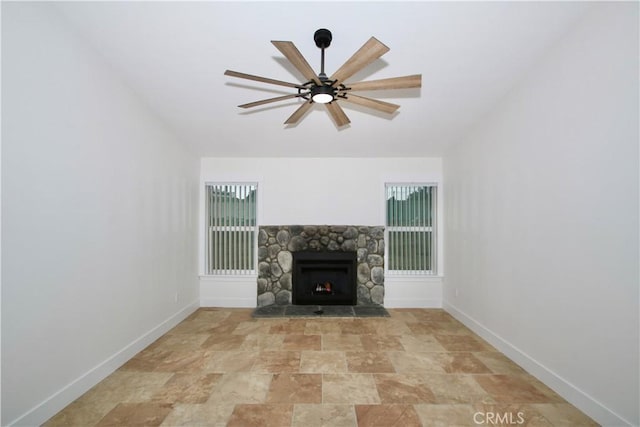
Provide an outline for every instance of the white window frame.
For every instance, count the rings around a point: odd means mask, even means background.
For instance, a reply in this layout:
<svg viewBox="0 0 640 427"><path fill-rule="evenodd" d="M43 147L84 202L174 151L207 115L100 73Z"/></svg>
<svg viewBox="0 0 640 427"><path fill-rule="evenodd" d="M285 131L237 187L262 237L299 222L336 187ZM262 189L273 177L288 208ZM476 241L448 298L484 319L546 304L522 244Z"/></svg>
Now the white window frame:
<svg viewBox="0 0 640 427"><path fill-rule="evenodd" d="M223 275L244 276L257 274L257 242L259 229L258 224L258 195L259 187L257 182L219 182L205 182L205 229L204 272L206 276L218 276ZM251 206L247 204L242 206L246 214L253 215L253 224L241 224L237 218L230 224L213 224L210 213L212 209L225 209L216 205L214 200L210 199L209 188L214 186L219 187L229 187L229 191L244 191L252 186L255 190L254 212L250 213ZM241 257L246 256L241 249L230 251L224 239L230 239L231 244L237 247L250 249L249 268L232 268L239 265L244 264ZM239 231L249 233L253 232L253 238L236 240L236 236L231 233ZM218 258L215 262L211 255L221 253L222 258ZM230 213L226 209L218 212L224 217ZM227 268L217 268L216 265L224 264ZM218 240L212 237L217 233Z"/></svg>
<svg viewBox="0 0 640 427"><path fill-rule="evenodd" d="M385 182L384 197L385 244L385 254L386 258L385 267L386 273L390 275L407 276L428 276L430 277L438 275L438 255L439 251L438 232L438 219L439 211L438 207L439 191L439 184L436 182ZM409 226L397 226L389 225L388 201L389 187L406 187L408 192L408 187L430 187L432 192L431 200L425 207L431 210L431 225ZM406 268L396 269L392 269L390 255L392 244L390 233L399 232L415 233L416 238L419 233L431 232L431 238L428 243L429 260L430 270L414 270Z"/></svg>

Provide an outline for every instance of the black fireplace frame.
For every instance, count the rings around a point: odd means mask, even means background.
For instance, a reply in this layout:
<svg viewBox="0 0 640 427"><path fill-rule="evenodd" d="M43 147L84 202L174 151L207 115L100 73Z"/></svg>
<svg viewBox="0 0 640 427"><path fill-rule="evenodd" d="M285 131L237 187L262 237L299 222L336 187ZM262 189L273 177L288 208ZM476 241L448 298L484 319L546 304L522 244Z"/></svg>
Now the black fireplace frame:
<svg viewBox="0 0 640 427"><path fill-rule="evenodd" d="M318 252L304 251L292 252L293 259L292 278L292 304L297 305L357 305L357 252L344 252L322 251ZM346 276L346 280L348 289L340 289L346 292L334 293L313 292L309 289L313 284L302 282L304 275L303 269L328 270L340 270L344 269Z"/></svg>

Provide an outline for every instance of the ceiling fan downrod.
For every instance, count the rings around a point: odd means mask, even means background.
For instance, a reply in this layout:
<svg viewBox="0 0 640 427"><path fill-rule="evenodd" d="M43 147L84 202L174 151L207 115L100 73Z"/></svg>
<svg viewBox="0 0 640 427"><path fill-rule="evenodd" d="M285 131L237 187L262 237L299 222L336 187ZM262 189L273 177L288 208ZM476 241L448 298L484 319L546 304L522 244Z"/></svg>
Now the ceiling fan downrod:
<svg viewBox="0 0 640 427"><path fill-rule="evenodd" d="M328 79L324 71L325 53L325 49L329 47L332 40L332 35L330 31L326 29L318 29L314 34L314 40L317 47L321 49L321 71L319 75L320 80L324 83Z"/></svg>
<svg viewBox="0 0 640 427"><path fill-rule="evenodd" d="M339 95L334 85L335 81L329 80L325 73L324 67L325 59L325 49L330 46L332 39L332 34L328 29L320 28L314 34L314 40L317 47L321 49L321 70L318 76L319 80L323 84L319 85L310 82L312 85L310 93L312 102L325 104L333 102Z"/></svg>

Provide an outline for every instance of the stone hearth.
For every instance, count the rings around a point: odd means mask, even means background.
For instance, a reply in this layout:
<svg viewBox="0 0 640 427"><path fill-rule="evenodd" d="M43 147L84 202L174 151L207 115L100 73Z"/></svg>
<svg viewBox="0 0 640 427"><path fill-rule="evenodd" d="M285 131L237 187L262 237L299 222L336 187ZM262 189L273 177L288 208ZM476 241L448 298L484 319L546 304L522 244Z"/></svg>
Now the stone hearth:
<svg viewBox="0 0 640 427"><path fill-rule="evenodd" d="M280 226L260 226L258 238L258 260L257 303L258 307L274 305L291 305L292 297L292 275L293 253L300 251L335 252L355 252L357 256L357 305L382 305L384 301L384 226L330 225L282 225Z"/></svg>

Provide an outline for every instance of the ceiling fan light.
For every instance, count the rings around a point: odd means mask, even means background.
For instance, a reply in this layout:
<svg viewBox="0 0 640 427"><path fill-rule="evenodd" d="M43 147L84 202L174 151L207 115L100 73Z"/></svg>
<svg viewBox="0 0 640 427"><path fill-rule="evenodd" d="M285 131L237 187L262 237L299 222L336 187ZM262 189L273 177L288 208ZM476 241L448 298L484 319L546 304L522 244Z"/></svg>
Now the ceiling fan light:
<svg viewBox="0 0 640 427"><path fill-rule="evenodd" d="M311 90L313 102L322 104L331 103L334 99L334 93L335 89L328 85L319 86L315 87Z"/></svg>
<svg viewBox="0 0 640 427"><path fill-rule="evenodd" d="M320 93L313 96L312 98L315 103L325 104L330 102L333 101L333 96L328 94L324 94Z"/></svg>

